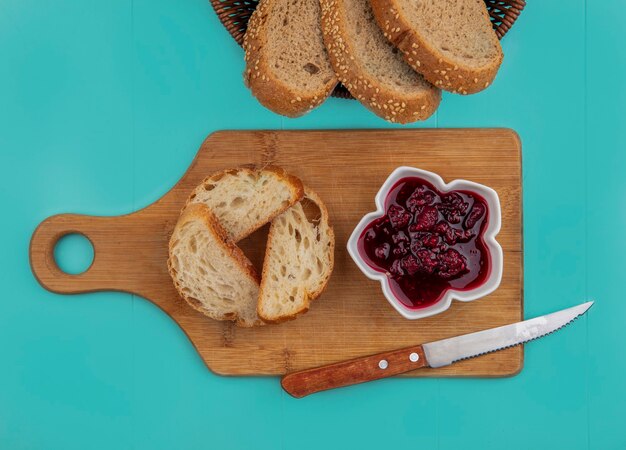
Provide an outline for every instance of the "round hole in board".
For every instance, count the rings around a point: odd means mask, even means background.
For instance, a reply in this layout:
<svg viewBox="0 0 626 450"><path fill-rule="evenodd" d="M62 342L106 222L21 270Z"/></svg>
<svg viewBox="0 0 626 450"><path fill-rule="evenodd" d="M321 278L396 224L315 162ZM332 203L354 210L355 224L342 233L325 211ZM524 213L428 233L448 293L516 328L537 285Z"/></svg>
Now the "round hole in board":
<svg viewBox="0 0 626 450"><path fill-rule="evenodd" d="M77 275L83 273L89 268L93 261L94 255L93 245L88 238L81 234L76 233L73 233L62 236L56 243L54 249L54 258L59 269L65 273L72 275Z"/></svg>

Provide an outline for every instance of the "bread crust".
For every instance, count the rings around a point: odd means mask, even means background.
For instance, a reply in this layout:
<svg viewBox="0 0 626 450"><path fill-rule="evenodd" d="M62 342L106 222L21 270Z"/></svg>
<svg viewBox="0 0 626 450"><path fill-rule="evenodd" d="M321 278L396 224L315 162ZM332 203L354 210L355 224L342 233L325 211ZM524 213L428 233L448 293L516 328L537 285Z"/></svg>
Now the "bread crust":
<svg viewBox="0 0 626 450"><path fill-rule="evenodd" d="M370 0L376 20L382 30L385 37L401 51L406 62L416 71L422 74L424 78L437 87L450 92L465 95L479 92L489 86L493 81L503 60L503 53L495 32L493 34L494 42L499 51L498 56L488 64L479 68L474 68L461 63L452 61L438 49L434 47L413 27L408 19L404 17L398 4L398 0ZM487 26L491 27L490 19L485 7L484 18Z"/></svg>
<svg viewBox="0 0 626 450"><path fill-rule="evenodd" d="M308 199L315 203L320 210L321 217L320 221L327 223L330 242L329 269L326 276L321 285L315 292L306 292L302 307L292 314L273 319L263 316L261 312L261 300L263 297L263 284L262 282L259 291L259 300L257 304L257 314L262 321L269 324L276 324L296 319L298 316L308 312L311 302L319 297L326 288L330 278L334 269L334 259L335 239L333 227L330 223L327 207L318 195L308 187L304 187L305 192L303 200ZM267 257L273 245L273 242L276 237L270 227L262 272L262 279L268 276L269 270L269 258Z"/></svg>
<svg viewBox="0 0 626 450"><path fill-rule="evenodd" d="M432 115L439 105L441 98L441 91L433 86L431 89L425 89L410 97L398 95L368 75L360 66L361 62L356 59L354 50L351 45L346 27L344 12L339 0L320 0L322 11L322 32L331 63L339 80L343 83L353 96L374 113L388 121L400 123L408 123L426 119Z"/></svg>
<svg viewBox="0 0 626 450"><path fill-rule="evenodd" d="M183 288L179 282L177 273L173 266L171 258L174 246L173 243L177 235L179 229L189 222L199 220L203 222L207 229L215 238L216 245L220 245L242 270L247 277L256 284L260 286L260 278L253 265L245 255L242 250L231 241L217 219L207 206L203 204L192 204L185 208L176 225L169 242L168 249L169 256L167 264L169 273L180 296L194 309L214 319L222 321L228 320L236 322L237 325L243 327L250 327L264 324L259 320L252 322L248 322L234 313L228 317L218 316L205 309L201 303L185 294Z"/></svg>
<svg viewBox="0 0 626 450"><path fill-rule="evenodd" d="M243 46L245 53L245 68L243 76L245 84L251 89L252 93L262 105L278 114L293 118L301 116L318 106L329 96L337 84L337 79L333 77L318 91L297 90L275 77L270 67L266 53L268 48L267 25L268 16L271 12L274 0L261 0L251 17L244 37Z"/></svg>
<svg viewBox="0 0 626 450"><path fill-rule="evenodd" d="M265 171L273 173L279 178L285 181L290 187L292 194L291 200L285 207L278 210L275 214L265 217L237 236L233 236L233 241L238 242L248 236L267 223L271 222L274 218L281 214L293 205L302 199L304 195L304 187L301 180L297 177L285 171L283 168L271 165L260 168L256 168L253 166L243 166L235 168L225 169L215 172L207 177L191 192L186 201L183 211L192 204L192 201L204 187L205 183L216 182L226 174L231 173L246 172L251 174L258 173Z"/></svg>

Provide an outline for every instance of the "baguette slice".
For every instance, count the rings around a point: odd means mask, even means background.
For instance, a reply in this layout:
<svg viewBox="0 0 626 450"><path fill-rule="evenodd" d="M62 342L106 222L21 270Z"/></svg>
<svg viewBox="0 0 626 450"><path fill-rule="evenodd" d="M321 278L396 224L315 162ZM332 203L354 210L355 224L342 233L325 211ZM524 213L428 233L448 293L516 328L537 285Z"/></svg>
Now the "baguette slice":
<svg viewBox="0 0 626 450"><path fill-rule="evenodd" d="M332 272L334 263L334 232L329 223L327 208L317 194L307 188L304 199L276 218L272 223L269 232L257 309L259 317L266 323L277 323L293 319L298 315L308 311L310 302L318 297L324 289Z"/></svg>
<svg viewBox="0 0 626 450"><path fill-rule="evenodd" d="M244 167L216 172L205 179L191 194L187 201L187 205L202 203L206 205L215 215L231 240L237 242L246 237L300 200L304 194L303 185L297 177L290 175L280 168L274 167L268 167L261 169Z"/></svg>
<svg viewBox="0 0 626 450"><path fill-rule="evenodd" d="M330 94L336 85L337 80L331 67L323 44L320 26L320 8L318 0L261 0L250 19L244 41L246 67L244 73L244 81L261 104L279 114L290 117L300 116L321 104Z"/></svg>
<svg viewBox="0 0 626 450"><path fill-rule="evenodd" d="M177 222L169 243L168 269L177 290L182 298L195 309L214 319L236 321L237 325L247 327L262 324L257 315L256 309L259 286L259 278L253 266L240 249L229 240L225 232L207 206L199 203L186 208Z"/></svg>
<svg viewBox="0 0 626 450"><path fill-rule="evenodd" d="M386 37L402 52L406 61L417 71L423 74L426 79L437 87L454 93L467 94L479 92L491 84L502 62L503 54L499 41L493 29L484 0L371 0L375 16Z"/></svg>
<svg viewBox="0 0 626 450"><path fill-rule="evenodd" d="M401 54L389 43L375 21L369 0L320 0L322 9L322 32L331 62L337 76L355 98L376 114L391 122L407 123L425 119L432 115L440 103L441 91L427 82L404 61Z"/></svg>

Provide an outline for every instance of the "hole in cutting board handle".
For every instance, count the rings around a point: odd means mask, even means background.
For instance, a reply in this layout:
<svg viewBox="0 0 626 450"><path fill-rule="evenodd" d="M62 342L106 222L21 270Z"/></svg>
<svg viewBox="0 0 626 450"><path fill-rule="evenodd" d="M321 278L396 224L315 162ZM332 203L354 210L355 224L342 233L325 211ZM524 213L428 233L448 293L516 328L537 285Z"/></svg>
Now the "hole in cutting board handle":
<svg viewBox="0 0 626 450"><path fill-rule="evenodd" d="M71 232L61 236L54 245L54 260L59 269L63 272L69 275L79 275L87 271L93 263L94 257L94 249L93 244L88 237L80 233Z"/></svg>

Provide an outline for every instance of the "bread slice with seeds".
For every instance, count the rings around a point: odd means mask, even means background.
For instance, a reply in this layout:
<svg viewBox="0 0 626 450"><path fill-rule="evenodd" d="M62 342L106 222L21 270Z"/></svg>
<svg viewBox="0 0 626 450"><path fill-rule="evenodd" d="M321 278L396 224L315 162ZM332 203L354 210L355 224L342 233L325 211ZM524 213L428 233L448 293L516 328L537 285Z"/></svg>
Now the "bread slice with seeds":
<svg viewBox="0 0 626 450"><path fill-rule="evenodd" d="M344 84L354 97L376 114L391 122L406 123L426 119L434 113L440 103L441 92L426 81L403 60L402 56L386 39L375 21L369 0L320 0L322 9L322 32L331 63L339 80Z"/></svg>
<svg viewBox="0 0 626 450"><path fill-rule="evenodd" d="M246 167L224 170L212 174L193 190L187 201L187 205L199 203L205 204L214 214L232 241L237 242L246 237L286 210L301 199L304 194L302 182L296 177L287 173L281 168L268 166L260 169Z"/></svg>
<svg viewBox="0 0 626 450"><path fill-rule="evenodd" d="M178 293L193 308L214 319L235 321L238 325L246 327L262 324L257 315L256 310L259 287L259 278L253 266L240 249L234 245L207 206L203 204L193 204L184 210L175 227L169 243L168 269Z"/></svg>
<svg viewBox="0 0 626 450"><path fill-rule="evenodd" d="M320 25L320 9L319 0L261 0L250 19L244 39L245 61L244 81L261 104L279 114L290 117L300 116L318 106L330 95L337 83L322 40Z"/></svg>
<svg viewBox="0 0 626 450"><path fill-rule="evenodd" d="M502 62L503 54L499 41L493 29L484 0L371 0L374 14L387 39L403 53L405 60L435 86L454 93L469 94L481 91L492 83Z"/></svg>
<svg viewBox="0 0 626 450"><path fill-rule="evenodd" d="M262 320L269 323L277 323L292 319L308 310L310 303L322 293L332 273L334 262L334 233L329 221L327 209L318 194L305 187L305 197L301 201L273 220L270 228L263 268L257 311Z"/></svg>

